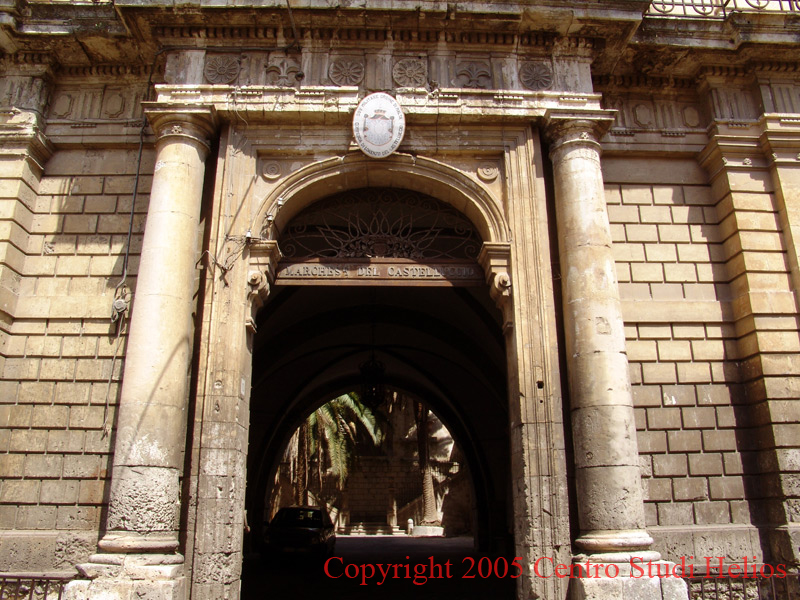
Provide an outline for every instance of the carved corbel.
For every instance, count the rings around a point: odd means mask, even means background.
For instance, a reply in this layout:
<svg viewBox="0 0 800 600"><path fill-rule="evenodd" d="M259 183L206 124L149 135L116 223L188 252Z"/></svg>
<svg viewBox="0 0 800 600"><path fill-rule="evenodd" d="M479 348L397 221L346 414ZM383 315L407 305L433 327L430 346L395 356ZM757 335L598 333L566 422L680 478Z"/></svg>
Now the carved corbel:
<svg viewBox="0 0 800 600"><path fill-rule="evenodd" d="M259 310L265 303L270 291L270 285L265 274L259 271L251 271L248 275L248 282L249 290L247 295L250 308L250 314L244 322L249 333L256 333L256 317Z"/></svg>
<svg viewBox="0 0 800 600"><path fill-rule="evenodd" d="M249 244L249 257L248 290L247 295L250 313L245 320L245 325L248 331L253 334L256 332L256 317L258 312L265 303L270 291L270 286L274 282L278 263L281 257L280 250L276 241L271 240L254 241Z"/></svg>
<svg viewBox="0 0 800 600"><path fill-rule="evenodd" d="M511 247L509 243L485 242L482 247L478 259L485 272L491 298L504 315L504 328L510 327L513 321L510 299L512 294L512 283L510 273L510 263Z"/></svg>

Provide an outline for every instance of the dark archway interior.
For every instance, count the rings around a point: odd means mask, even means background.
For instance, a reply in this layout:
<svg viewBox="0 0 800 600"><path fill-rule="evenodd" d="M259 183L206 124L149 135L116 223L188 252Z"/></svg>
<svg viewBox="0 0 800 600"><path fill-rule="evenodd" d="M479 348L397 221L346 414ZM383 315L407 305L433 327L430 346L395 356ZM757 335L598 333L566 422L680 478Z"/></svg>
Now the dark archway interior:
<svg viewBox="0 0 800 600"><path fill-rule="evenodd" d="M484 288L418 287L275 286L266 305L259 315L253 350L254 356L248 467L247 509L253 532L262 531L265 493L272 482L283 448L294 430L311 411L336 394L358 388L361 376L359 366L373 356L385 365L386 386L401 388L425 400L441 419L461 447L472 474L477 511L475 534L479 549L489 551L511 547L508 513L510 501L506 356L500 317Z"/></svg>

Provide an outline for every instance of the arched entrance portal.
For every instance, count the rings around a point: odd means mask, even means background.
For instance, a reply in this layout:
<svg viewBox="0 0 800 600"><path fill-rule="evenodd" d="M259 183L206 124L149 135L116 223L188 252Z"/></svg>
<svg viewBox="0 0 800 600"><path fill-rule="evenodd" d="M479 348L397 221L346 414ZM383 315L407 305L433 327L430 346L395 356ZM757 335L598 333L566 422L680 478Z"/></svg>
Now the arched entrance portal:
<svg viewBox="0 0 800 600"><path fill-rule="evenodd" d="M402 389L422 399L438 414L460 445L472 476L476 513L474 527L477 546L486 550L510 547L510 524L507 518L509 479L507 376L502 316L490 298L483 270L477 261L483 242L471 222L452 207L420 192L386 188L363 188L326 197L296 214L277 236L282 257L267 306L259 313L253 347L254 358L248 469L248 511L255 531L260 531L265 513L265 497L287 439L322 399L364 386L365 364L380 364L381 385Z"/></svg>
<svg viewBox="0 0 800 600"><path fill-rule="evenodd" d="M493 178L427 158L399 154L379 161L351 153L302 165L267 189L242 238L228 240L232 252L242 251L248 270L229 271L214 289L203 391L202 420L194 437L199 445L197 523L193 549L193 586L213 587L223 578L239 576L237 561L246 508L251 531L258 535L263 511L255 510L283 444L304 417L325 398L360 386L362 364L374 354L385 366L384 383L426 399L461 445L473 480L477 518L474 530L482 548L528 561L545 554L559 561L570 560L555 315L550 275L549 232L542 178ZM515 581L520 597L560 595L559 582L529 578L527 570ZM503 155L510 161L505 168L533 164L538 172L536 131L525 130L534 137ZM334 212L361 215L353 231L343 226L355 222L312 217L306 213L336 201L349 207ZM438 239L470 242L444 249L429 241L432 230ZM341 233L361 240L361 253L352 253ZM336 241L338 255L325 255L320 240ZM292 252L285 243L293 237L306 252ZM384 206L379 194L391 195L400 205ZM235 316L244 308L246 332ZM308 230L326 233L308 241ZM203 435L217 430L230 436ZM238 294L247 289L247 305Z"/></svg>

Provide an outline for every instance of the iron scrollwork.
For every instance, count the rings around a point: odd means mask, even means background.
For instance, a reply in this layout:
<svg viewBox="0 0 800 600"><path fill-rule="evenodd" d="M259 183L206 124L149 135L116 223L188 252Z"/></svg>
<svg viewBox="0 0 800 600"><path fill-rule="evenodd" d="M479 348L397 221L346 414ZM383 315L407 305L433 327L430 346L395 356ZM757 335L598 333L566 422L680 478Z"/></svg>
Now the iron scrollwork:
<svg viewBox="0 0 800 600"><path fill-rule="evenodd" d="M386 188L372 188L342 193L316 203L300 213L290 222L280 238L279 245L284 258L396 258L418 260L442 259L475 260L481 247L481 239L471 222L455 209L429 196L411 191Z"/></svg>

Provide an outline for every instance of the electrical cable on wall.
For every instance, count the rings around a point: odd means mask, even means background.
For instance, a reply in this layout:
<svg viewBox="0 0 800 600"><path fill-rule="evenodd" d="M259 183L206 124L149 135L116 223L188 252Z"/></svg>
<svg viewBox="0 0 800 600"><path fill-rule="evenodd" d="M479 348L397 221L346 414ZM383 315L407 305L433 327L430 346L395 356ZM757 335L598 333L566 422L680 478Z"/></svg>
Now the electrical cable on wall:
<svg viewBox="0 0 800 600"><path fill-rule="evenodd" d="M111 370L108 378L104 404L103 439L110 434L109 416L111 388L114 377L114 372L122 340L122 333L128 316L133 294L127 287L132 237L135 217L135 205L139 187L145 136L148 125L147 116L143 113L140 128L134 182L131 199L128 230L123 258L123 267L121 277L114 289L110 320L116 327L114 343L115 349L112 357ZM286 51L299 47L299 39L292 12L291 6L287 0L288 11L294 39L291 44L279 47L240 47L236 49L241 53L248 51L259 51L263 52ZM198 261L198 265L202 261L203 255L208 254L211 265L219 267L222 272L223 281L227 285L225 275L241 252L246 244L244 238L240 239L228 237L229 240L241 242L239 247L222 264L206 250ZM149 100L153 89L152 82L159 56L165 52L185 49L178 47L165 47L156 52L149 70L143 102ZM238 87L234 90L234 112L247 126L247 122L238 112L235 100Z"/></svg>

